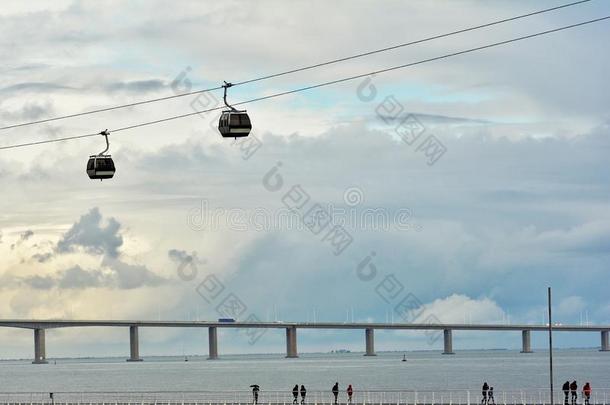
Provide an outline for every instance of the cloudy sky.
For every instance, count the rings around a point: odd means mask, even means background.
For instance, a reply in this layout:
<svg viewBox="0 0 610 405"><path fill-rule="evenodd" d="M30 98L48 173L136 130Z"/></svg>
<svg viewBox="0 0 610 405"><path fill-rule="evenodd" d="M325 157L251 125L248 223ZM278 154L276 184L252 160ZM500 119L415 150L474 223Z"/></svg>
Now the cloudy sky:
<svg viewBox="0 0 610 405"><path fill-rule="evenodd" d="M609 275L610 221L607 154L610 147L608 23L603 22L543 37L248 105L254 128L247 141L223 140L215 128L216 114L209 113L110 135L111 150L118 170L114 179L101 182L89 180L84 171L88 156L105 148L102 136L0 152L0 318L213 320L234 310L238 319L297 321L423 321L490 323L545 323L546 286L554 287L557 323L610 323ZM216 86L224 80L237 82L555 6L562 2L387 2L384 6L366 1L162 2L15 1L2 3L0 19L0 127ZM236 102L441 55L608 15L609 3L593 2L448 38L231 89L228 98ZM218 106L223 94L217 92L0 132L0 146L98 132ZM127 355L127 330L71 329L48 332L48 356ZM207 353L206 330L141 330L141 354ZM363 332L302 332L298 350L363 349ZM283 352L284 331L268 332L252 345L245 334L222 331L220 352ZM455 348L519 348L520 334L455 333ZM386 332L376 335L377 349L440 349L425 333ZM0 358L32 356L31 331L0 330ZM558 335L559 346L598 346L599 335ZM405 300L422 304L422 311L400 311ZM534 347L544 345L544 336L534 335Z"/></svg>

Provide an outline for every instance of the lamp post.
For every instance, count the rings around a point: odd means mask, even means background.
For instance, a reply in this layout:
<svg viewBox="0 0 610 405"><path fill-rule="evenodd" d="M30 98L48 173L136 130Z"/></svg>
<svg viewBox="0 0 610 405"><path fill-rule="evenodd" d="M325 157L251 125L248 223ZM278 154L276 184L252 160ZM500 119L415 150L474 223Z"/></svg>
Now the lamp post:
<svg viewBox="0 0 610 405"><path fill-rule="evenodd" d="M549 321L548 325L549 335L549 367L550 375L549 373L550 381L550 405L554 405L554 399L553 374L553 345L552 334L553 330L552 315L552 294L551 287L548 287L548 321Z"/></svg>

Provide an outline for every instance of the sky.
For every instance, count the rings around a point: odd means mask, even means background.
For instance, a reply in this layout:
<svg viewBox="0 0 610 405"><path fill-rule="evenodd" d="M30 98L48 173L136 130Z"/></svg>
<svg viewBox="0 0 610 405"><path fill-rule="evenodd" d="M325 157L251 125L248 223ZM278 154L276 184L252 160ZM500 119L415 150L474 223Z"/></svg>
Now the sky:
<svg viewBox="0 0 610 405"><path fill-rule="evenodd" d="M112 319L213 320L224 316L265 321L545 323L547 286L554 288L555 322L566 324L610 324L609 274L610 220L607 154L610 147L608 21L541 37L246 105L254 126L251 136L243 140L223 139L216 129L217 113L211 112L113 134L112 129L221 106L222 93L218 91L92 115L0 131L0 146L111 130L110 150L118 170L113 180L91 181L84 172L88 156L105 149L102 136L0 151L0 319ZM434 2L298 1L226 2L108 1L4 2L0 14L0 127L218 86L224 81L238 82L559 5L559 1L470 1ZM596 1L493 27L229 89L229 101L233 103L447 54L608 15L610 3ZM128 355L128 330L93 328L47 331L47 356ZM145 329L140 331L141 355L207 353L207 330ZM220 353L284 352L284 334L281 330L254 337L234 331L220 331ZM299 351L364 350L364 333L360 331L299 332ZM439 337L419 332L377 332L376 350L441 350ZM520 348L520 333L455 332L453 349ZM0 358L30 357L33 352L31 330L1 329ZM599 346L598 334L558 334L558 347ZM533 334L533 348L545 347L545 335Z"/></svg>

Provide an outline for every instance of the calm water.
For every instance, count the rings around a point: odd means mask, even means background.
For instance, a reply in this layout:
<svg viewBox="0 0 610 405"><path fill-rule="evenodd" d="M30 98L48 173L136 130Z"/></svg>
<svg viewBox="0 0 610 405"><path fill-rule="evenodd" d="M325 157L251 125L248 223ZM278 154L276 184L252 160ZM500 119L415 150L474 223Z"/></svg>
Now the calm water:
<svg viewBox="0 0 610 405"><path fill-rule="evenodd" d="M361 353L337 354L302 354L299 359L285 359L280 355L228 355L217 361L208 361L203 357L189 357L188 363L181 358L147 358L141 363L128 363L121 359L58 360L57 364L33 365L26 361L0 361L0 391L96 391L175 390L247 390L250 384L257 383L265 390L287 390L297 383L303 383L311 390L328 390L336 380L343 385L350 383L361 390L383 388L421 390L460 389L479 389L482 381L487 380L499 390L533 389L548 386L548 360L545 352L524 355L513 351L464 351L450 357L434 352L407 352L408 362L401 362L402 353L379 353L377 357L363 357ZM588 380L597 388L610 388L610 354L589 350L564 350L556 352L555 359L556 384L569 379Z"/></svg>

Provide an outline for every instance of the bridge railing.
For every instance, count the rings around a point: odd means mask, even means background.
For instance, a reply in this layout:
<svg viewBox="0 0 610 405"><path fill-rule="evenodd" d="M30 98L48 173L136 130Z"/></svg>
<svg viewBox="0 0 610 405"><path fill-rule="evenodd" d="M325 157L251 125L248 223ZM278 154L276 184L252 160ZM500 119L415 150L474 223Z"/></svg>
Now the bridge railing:
<svg viewBox="0 0 610 405"><path fill-rule="evenodd" d="M0 405L8 404L31 405L58 405L93 404L116 405L202 405L219 404L224 405L253 404L252 391L238 390L236 391L156 391L104 392L54 392L52 399L49 392L0 392ZM374 405L384 404L391 405L476 405L482 404L482 395L480 390L437 390L433 391L421 390L355 390L352 399L353 404ZM495 405L550 405L549 389L520 390L494 391ZM291 405L293 401L292 391L271 391L263 390L259 392L258 404L263 405L268 404ZM334 397L330 391L308 390L305 403L309 405L334 404ZM610 389L595 389L591 396L590 405L610 405ZM554 405L564 405L564 393L560 391L554 394ZM348 404L348 399L343 386L338 398L340 404ZM584 398L579 391L577 405L584 405ZM297 403L301 403L300 394Z"/></svg>

